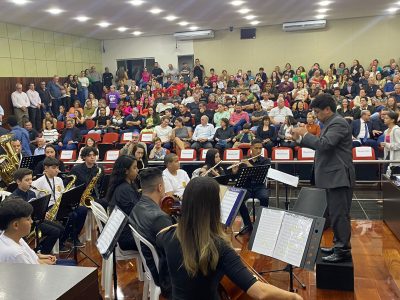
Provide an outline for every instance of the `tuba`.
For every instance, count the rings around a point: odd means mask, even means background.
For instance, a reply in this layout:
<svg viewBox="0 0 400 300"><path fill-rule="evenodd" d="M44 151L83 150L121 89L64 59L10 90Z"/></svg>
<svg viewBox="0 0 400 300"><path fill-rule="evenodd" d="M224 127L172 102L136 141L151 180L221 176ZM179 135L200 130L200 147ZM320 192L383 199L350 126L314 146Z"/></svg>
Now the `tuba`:
<svg viewBox="0 0 400 300"><path fill-rule="evenodd" d="M91 180L84 191L81 197L80 202L80 206L85 206L88 208L92 207L91 206L90 202L93 201L94 201L94 199L91 195L94 189L95 188L100 177L102 172L102 170L99 166L98 168L98 172L97 173Z"/></svg>
<svg viewBox="0 0 400 300"><path fill-rule="evenodd" d="M13 175L15 171L19 168L19 157L11 145L11 141L13 137L13 134L7 134L0 136L0 145L4 150L7 154L0 155L0 176L5 184L8 185L13 182Z"/></svg>
<svg viewBox="0 0 400 300"><path fill-rule="evenodd" d="M61 202L62 197L64 193L70 190L74 185L77 178L76 175L69 175L65 177L71 177L71 179L69 183L67 185L64 190L59 197L60 198L57 198L54 204L51 208L47 213L46 216L46 220L50 221L54 221L58 212Z"/></svg>

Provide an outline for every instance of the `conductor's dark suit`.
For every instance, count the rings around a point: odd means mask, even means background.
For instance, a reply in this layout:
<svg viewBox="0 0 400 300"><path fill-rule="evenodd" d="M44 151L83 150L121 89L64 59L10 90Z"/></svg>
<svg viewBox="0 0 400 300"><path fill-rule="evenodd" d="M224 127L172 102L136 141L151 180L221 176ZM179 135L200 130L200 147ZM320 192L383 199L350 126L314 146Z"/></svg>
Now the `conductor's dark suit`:
<svg viewBox="0 0 400 300"><path fill-rule="evenodd" d="M304 135L300 145L315 149L314 174L316 187L326 189L327 193L328 211L334 234L334 248L342 250L349 249L350 247L351 226L350 221L350 210L352 198L352 190L355 180L355 173L352 161L352 134L351 127L345 119L335 114L325 121L323 128L319 137L309 134Z"/></svg>

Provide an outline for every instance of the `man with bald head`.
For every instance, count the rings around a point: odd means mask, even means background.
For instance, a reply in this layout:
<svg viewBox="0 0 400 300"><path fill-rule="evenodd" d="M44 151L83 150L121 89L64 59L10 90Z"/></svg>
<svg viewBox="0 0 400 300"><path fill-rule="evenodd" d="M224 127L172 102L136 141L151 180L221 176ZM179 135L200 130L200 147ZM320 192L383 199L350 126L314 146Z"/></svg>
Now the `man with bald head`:
<svg viewBox="0 0 400 300"><path fill-rule="evenodd" d="M203 115L200 120L200 124L196 126L192 138L194 142L191 146L192 149L194 149L198 150L202 148L212 148L213 146L211 142L212 141L214 136L215 130L213 125L209 123L209 118L205 115Z"/></svg>
<svg viewBox="0 0 400 300"><path fill-rule="evenodd" d="M11 97L14 110L14 113L17 120L19 126L23 126L25 121L29 119L28 108L30 105L30 101L27 95L23 90L22 88L22 84L18 83L16 85L16 91L12 93Z"/></svg>
<svg viewBox="0 0 400 300"><path fill-rule="evenodd" d="M43 155L45 155L45 151L46 143L45 139L42 137L38 137L36 141L37 141L37 147L34 151L34 156Z"/></svg>

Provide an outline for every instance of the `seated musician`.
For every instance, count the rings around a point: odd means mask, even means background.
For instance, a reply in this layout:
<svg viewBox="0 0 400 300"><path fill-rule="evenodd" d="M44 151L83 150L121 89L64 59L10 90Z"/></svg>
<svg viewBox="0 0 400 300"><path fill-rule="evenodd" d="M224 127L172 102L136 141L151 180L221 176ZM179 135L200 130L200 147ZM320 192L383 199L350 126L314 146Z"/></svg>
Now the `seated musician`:
<svg viewBox="0 0 400 300"><path fill-rule="evenodd" d="M57 176L59 172L59 160L51 157L46 157L44 161L44 175L32 182L32 186L36 188L35 192L37 197L41 197L45 194L41 191L46 191L46 193L51 195L49 205L49 209L55 204L57 200L60 201L62 193L64 190L64 184L62 179ZM87 213L87 207L79 206L71 213L65 227L65 231L63 236L60 240L60 252L68 251L64 245L64 243L68 238L75 239L75 245L82 248L84 244L80 242L78 236L82 229L83 229ZM72 228L72 222L75 222L76 233L74 235ZM46 217L49 217L48 212Z"/></svg>
<svg viewBox="0 0 400 300"><path fill-rule="evenodd" d="M78 177L77 178L75 184L77 186L83 184L86 186L91 182L92 178L98 174L98 169L101 168L102 170L102 174L104 174L102 166L96 166L96 158L98 155L98 150L94 147L85 147L82 151L81 156L83 163L75 165L73 167L71 170L70 175L74 175ZM96 186L93 193L98 196L98 191L97 187L101 185L101 177L97 182Z"/></svg>
<svg viewBox="0 0 400 300"><path fill-rule="evenodd" d="M220 154L218 150L213 148L214 149L209 149L206 154L205 163L205 165L200 169L199 176L206 176L215 177L225 175L225 171L223 167L220 165L216 165L221 161Z"/></svg>
<svg viewBox="0 0 400 300"><path fill-rule="evenodd" d="M263 149L263 145L261 139L252 140L250 149L251 151L251 157L256 157L252 159L243 160L244 167L252 167L266 165L270 165L270 160L265 158L261 156ZM257 185L252 185L252 190L248 189L245 197L244 202L248 199L256 198L260 200L260 205L264 207L268 207L269 203L269 190L265 184L259 184ZM252 232L252 227L251 223L246 227L246 223L244 228L242 229L241 233ZM240 214L241 212L242 217L246 215L245 210L247 210L243 204L240 209ZM233 168L232 171L237 173L239 169Z"/></svg>
<svg viewBox="0 0 400 300"><path fill-rule="evenodd" d="M149 168L144 170L140 174L140 180L142 191L142 196L131 212L131 217L134 221L135 227L141 235L149 241L152 245L156 247L156 234L162 229L172 225L172 221L169 215L162 211L160 207L162 198L164 197L165 191L162 173L158 168ZM167 295L170 285L170 281L164 282L160 282L160 279L165 277L159 276L157 269L150 250L146 246L142 246L142 251L153 278L156 285L160 286L162 291L163 295Z"/></svg>
<svg viewBox="0 0 400 300"><path fill-rule="evenodd" d="M56 149L54 145L49 144L45 146L45 156L48 157L56 158ZM35 176L39 174L43 174L44 170L44 160L43 160L39 162L38 163L35 168L33 173ZM61 172L65 172L65 167L63 162L61 161L59 161L59 169Z"/></svg>
<svg viewBox="0 0 400 300"><path fill-rule="evenodd" d="M266 283L259 281L244 264L227 239L220 222L221 212L219 192L219 184L213 179L207 176L195 178L190 181L184 192L182 203L182 215L178 224L162 230L157 236L156 242L161 252L162 261L167 261L162 268L167 267L172 287L172 299L219 299L218 290L218 284L221 278L225 275L244 291L253 299L303 299L299 295L285 291Z"/></svg>
<svg viewBox="0 0 400 300"><path fill-rule="evenodd" d="M189 176L184 170L180 169L180 165L179 160L177 155L172 153L165 156L164 161L166 168L163 172L163 179L165 187L165 192L166 196L177 196L181 199L186 186L190 180Z"/></svg>
<svg viewBox="0 0 400 300"><path fill-rule="evenodd" d="M115 206L118 206L128 217L139 200L140 196L135 183L138 173L137 161L133 156L121 155L115 162L112 172L106 198L109 206L109 213L111 213ZM122 250L137 250L137 248L131 232L127 224L122 232L118 241L119 245Z"/></svg>
<svg viewBox="0 0 400 300"><path fill-rule="evenodd" d="M40 243L37 250L44 254L50 254L54 246L58 239L61 239L64 233L64 227L58 223L45 220L39 224L39 229L44 237L44 238ZM12 194L12 196L21 198L28 203L29 201L37 198L35 193L30 190L32 182L32 170L24 168L20 168L14 172L14 179L17 184L17 188ZM66 249L62 249L63 251Z"/></svg>
<svg viewBox="0 0 400 300"><path fill-rule="evenodd" d="M36 254L28 245L23 238L29 235L32 223L31 215L33 212L33 208L31 204L18 197L13 198L12 196L0 203L0 232L3 231L0 235L0 263L40 264L55 265L53 264L74 265L76 264L72 261L63 260L58 261L55 256L41 253Z"/></svg>
<svg viewBox="0 0 400 300"><path fill-rule="evenodd" d="M214 177L226 175L227 173L223 167L217 164L221 161L220 156L218 149L209 149L206 154L205 165L200 169L199 176L204 176L206 175L210 177ZM243 229L238 233L241 235L248 233L250 233L252 229L252 225L249 213L244 201L243 201L240 207L239 212L242 218L243 222ZM237 173L239 168L233 168L233 173Z"/></svg>

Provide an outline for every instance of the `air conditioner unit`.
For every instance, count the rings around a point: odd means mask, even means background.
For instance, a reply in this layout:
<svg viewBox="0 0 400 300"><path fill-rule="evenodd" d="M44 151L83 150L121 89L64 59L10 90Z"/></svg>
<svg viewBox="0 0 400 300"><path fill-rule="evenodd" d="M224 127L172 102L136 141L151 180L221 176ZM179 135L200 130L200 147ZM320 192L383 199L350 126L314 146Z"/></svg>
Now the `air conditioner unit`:
<svg viewBox="0 0 400 300"><path fill-rule="evenodd" d="M214 31L212 30L199 30L201 31L196 31L180 32L174 33L174 37L178 40L188 40L201 39L214 38Z"/></svg>
<svg viewBox="0 0 400 300"><path fill-rule="evenodd" d="M326 27L327 21L325 20L311 20L309 21L301 21L297 22L283 23L282 27L283 31L287 32L294 31L308 30L321 29Z"/></svg>

